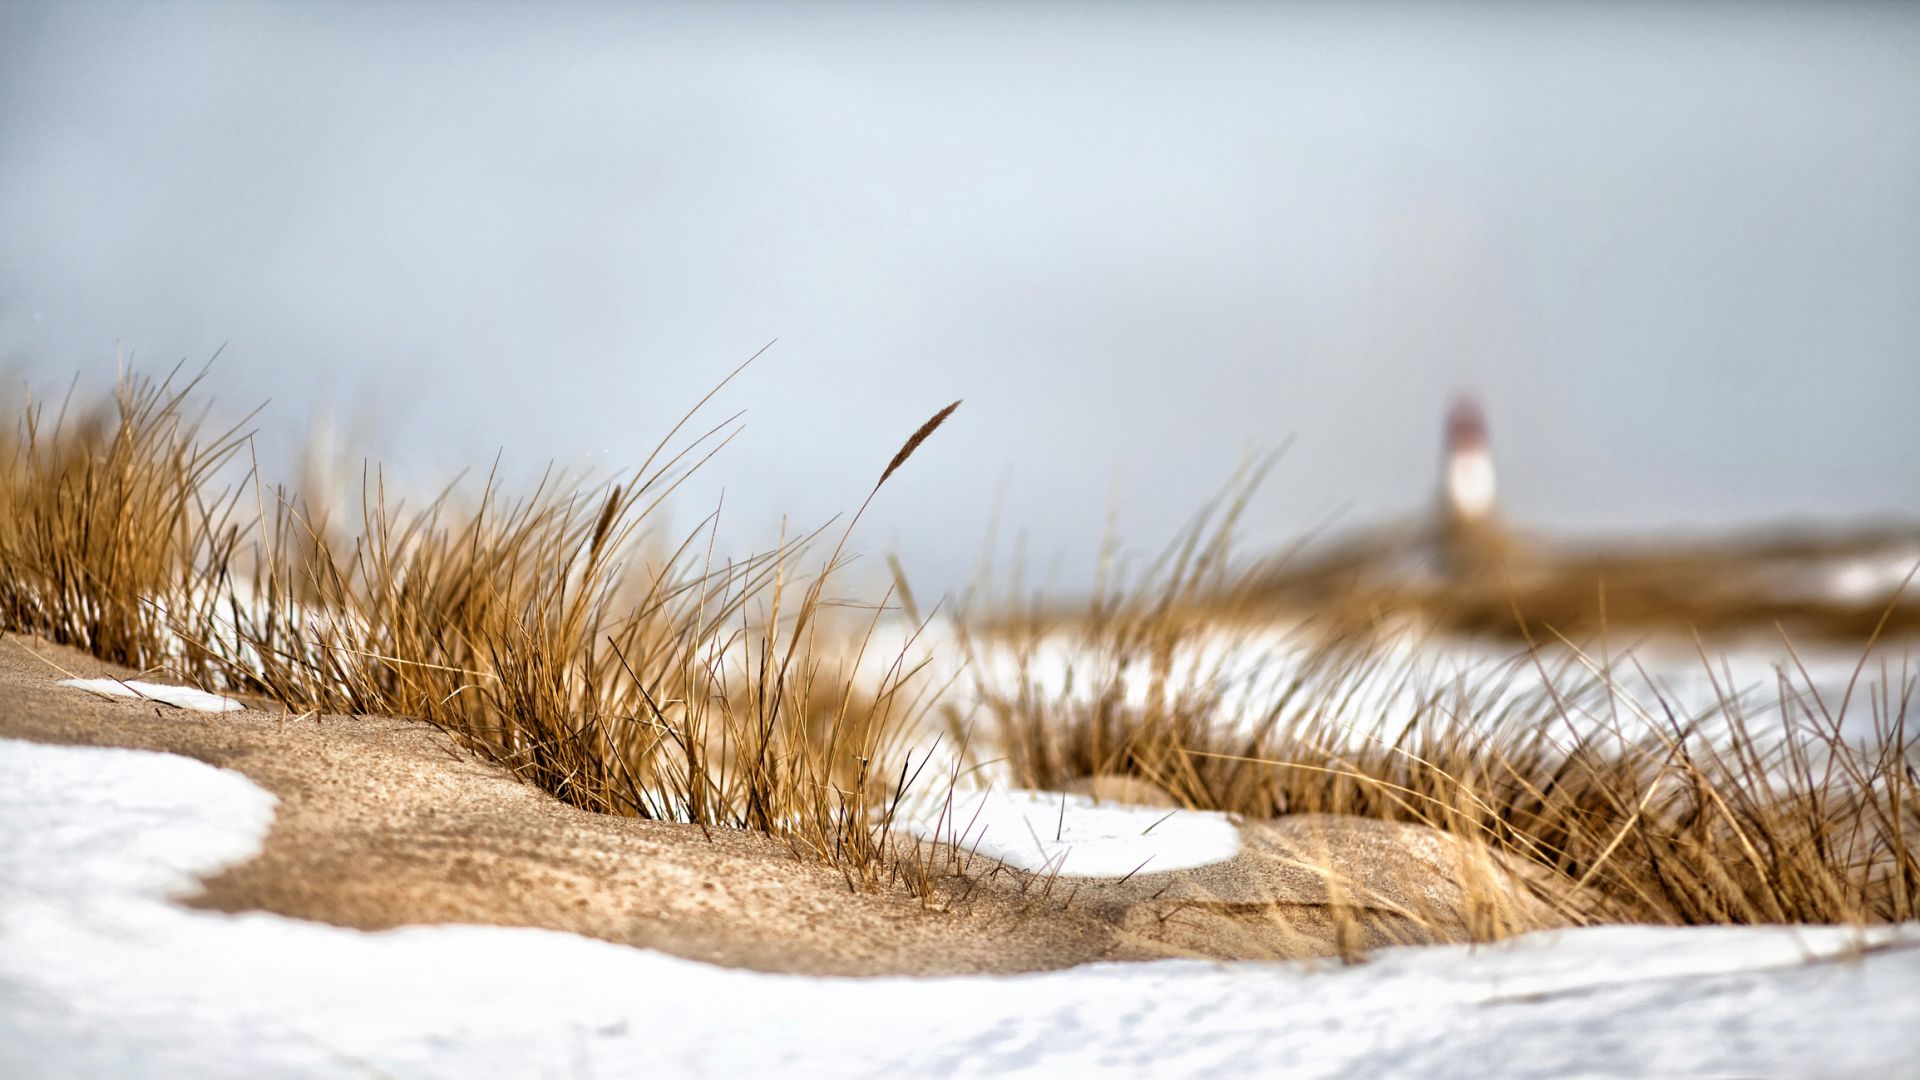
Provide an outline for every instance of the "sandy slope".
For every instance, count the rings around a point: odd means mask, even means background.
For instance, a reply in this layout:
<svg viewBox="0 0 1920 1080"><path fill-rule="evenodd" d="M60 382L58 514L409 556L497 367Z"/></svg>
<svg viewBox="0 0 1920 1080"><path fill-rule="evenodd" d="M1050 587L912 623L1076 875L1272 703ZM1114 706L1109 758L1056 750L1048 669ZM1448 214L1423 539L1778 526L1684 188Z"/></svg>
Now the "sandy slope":
<svg viewBox="0 0 1920 1080"><path fill-rule="evenodd" d="M440 732L414 721L330 716L299 720L264 708L213 716L149 703L105 700L55 683L68 675L125 674L75 652L16 635L0 643L0 738L167 751L240 772L278 798L279 811L260 855L209 878L191 904L224 911L260 910L360 929L452 922L557 929L722 964L772 971L848 974L912 974L1036 971L1104 959L1135 959L1169 955L1167 946L1129 938L1108 922L1022 892L1006 876L982 883L948 910L932 910L903 891L853 892L838 872L796 858L778 842L757 834L614 818L573 809L461 752Z"/></svg>

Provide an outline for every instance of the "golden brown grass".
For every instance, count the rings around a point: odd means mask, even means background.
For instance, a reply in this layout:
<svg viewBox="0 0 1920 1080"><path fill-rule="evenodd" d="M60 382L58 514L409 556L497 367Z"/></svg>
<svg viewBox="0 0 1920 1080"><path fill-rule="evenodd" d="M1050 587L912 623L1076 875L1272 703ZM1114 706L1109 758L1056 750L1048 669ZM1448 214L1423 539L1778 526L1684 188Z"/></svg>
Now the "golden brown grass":
<svg viewBox="0 0 1920 1080"><path fill-rule="evenodd" d="M389 497L377 469L365 474L357 506L343 507L324 492L274 489L242 471L240 428L206 429L192 402L199 380L129 378L105 404L26 409L0 457L0 607L5 623L140 669L162 668L206 687L263 693L295 710L400 714L427 719L556 796L591 810L771 833L843 870L851 887L903 881L924 897L966 860L892 835L895 808L912 774L902 743L934 699L899 658L876 686L854 677L889 597L851 610L830 592L859 513L838 534L807 533L739 561L717 555L715 518L671 539L657 527L661 503L727 439L728 423L687 437L683 420L638 470L598 484L551 473L531 494L513 498L491 478L465 497L456 487L417 507ZM1305 632L1261 638L1269 597L1231 556L1231 529L1260 476L1242 475L1157 563L1129 583L1110 573L1085 610L1068 617L1030 598L959 619L960 649L977 654L973 691L989 722L975 756L1004 755L1017 783L1042 789L1105 772L1147 777L1190 806L1264 816L1322 811L1433 825L1482 845L1488 867L1521 859L1578 918L1676 923L1889 921L1915 918L1920 886L1910 671L1887 668L1842 701L1821 700L1804 671L1782 674L1776 711L1762 717L1729 689L1705 715L1680 715L1673 702L1626 693L1614 658L1551 638L1516 663L1470 681L1432 682L1392 642L1390 605L1330 603ZM947 406L913 433L881 472L868 503L954 410ZM1871 712L1876 736L1863 745L1841 737L1843 718ZM1061 638L1075 659L1063 681L1040 670ZM1413 702L1391 729L1378 720L1383 691ZM1213 650L1221 636L1244 638L1238 652ZM1483 937L1518 928L1491 918Z"/></svg>
<svg viewBox="0 0 1920 1080"><path fill-rule="evenodd" d="M1263 817L1302 813L1350 814L1424 824L1484 843L1489 850L1551 871L1561 909L1587 920L1669 923L1872 923L1913 919L1920 904L1920 789L1913 734L1906 728L1920 675L1868 640L1845 701L1824 700L1804 668L1781 672L1771 708L1762 709L1718 676L1711 708L1689 716L1625 662L1557 636L1467 680L1433 677L1417 625L1360 604L1328 604L1297 631L1275 637L1265 569L1237 567L1228 556L1233 525L1257 474L1225 491L1136 582L1107 584L1081 612L1018 596L974 619L962 643L976 658L975 696L1016 785L1051 790L1080 777L1114 774L1147 778L1187 806ZM980 723L979 715L952 713L956 728ZM1509 612L1519 635L1533 625ZM1715 673L1704 645L1699 662Z"/></svg>
<svg viewBox="0 0 1920 1080"><path fill-rule="evenodd" d="M108 660L143 670L183 660L167 624L193 606L206 568L230 562L237 536L226 524L232 504L211 493L216 475L245 445L240 426L203 438L204 415L189 412L189 400L205 373L182 382L177 369L165 379L123 378L111 400L74 404L70 392L53 413L30 398L20 404L15 437L0 447L0 566L0 610L6 626L82 648Z"/></svg>
<svg viewBox="0 0 1920 1080"><path fill-rule="evenodd" d="M47 422L30 404L3 461L6 507L0 537L8 571L0 585L6 623L141 669L162 666L205 687L262 693L297 711L391 714L424 718L563 800L591 810L771 833L866 885L893 871L887 806L899 793L892 746L916 700L901 692L915 672L897 667L876 687L856 686L850 665L831 666L819 635L847 636L879 616L881 604L851 620L828 590L858 514L828 556L807 572L817 532L736 562L715 556L717 513L672 543L654 527L653 515L680 481L725 441L726 423L675 444L691 413L630 476L594 484L550 473L530 496L510 499L490 477L470 502L451 489L422 507L389 498L379 472L367 475L354 529L322 493L300 494L220 475L245 442L236 430L205 441L185 413L194 385L129 376L112 403ZM869 502L958 403L919 428L889 463Z"/></svg>

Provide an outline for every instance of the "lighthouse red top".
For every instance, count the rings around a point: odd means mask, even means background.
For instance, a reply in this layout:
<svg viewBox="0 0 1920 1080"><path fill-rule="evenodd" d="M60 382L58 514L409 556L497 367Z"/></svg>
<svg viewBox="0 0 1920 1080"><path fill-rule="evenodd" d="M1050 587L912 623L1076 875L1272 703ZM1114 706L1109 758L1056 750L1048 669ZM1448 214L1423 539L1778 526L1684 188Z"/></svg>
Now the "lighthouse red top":
<svg viewBox="0 0 1920 1080"><path fill-rule="evenodd" d="M1461 397L1456 399L1447 416L1446 429L1446 448L1451 452L1486 448L1488 440L1487 426L1484 414L1477 400L1471 397Z"/></svg>

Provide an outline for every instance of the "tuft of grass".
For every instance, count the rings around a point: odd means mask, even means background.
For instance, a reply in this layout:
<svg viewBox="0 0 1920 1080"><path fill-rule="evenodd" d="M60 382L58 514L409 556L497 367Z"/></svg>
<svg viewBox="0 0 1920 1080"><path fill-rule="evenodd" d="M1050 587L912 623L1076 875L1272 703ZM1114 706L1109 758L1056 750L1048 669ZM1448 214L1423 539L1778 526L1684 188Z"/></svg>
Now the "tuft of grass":
<svg viewBox="0 0 1920 1080"><path fill-rule="evenodd" d="M1781 673L1770 709L1746 699L1699 654L1716 687L1712 707L1691 716L1659 689L1644 672L1564 636L1529 641L1528 650L1470 676L1435 674L1436 643L1390 608L1341 602L1308 611L1301 626L1276 633L1267 566L1230 559L1232 529L1259 471L1237 477L1141 575L1108 584L1080 611L1018 596L970 614L959 637L974 666L973 697L993 736L975 757L1000 756L1016 786L1053 790L1085 776L1124 775L1151 781L1189 807L1262 817L1327 813L1414 823L1448 831L1485 849L1487 871L1521 868L1570 919L1674 924L1873 923L1913 919L1920 907L1920 792L1915 739L1907 724L1919 679L1908 667L1884 667L1869 692L1826 701L1803 666ZM1870 740L1849 739L1864 710L1872 718ZM948 710L956 735L982 717ZM1877 654L1868 640L1855 682ZM1519 636L1535 625L1509 610Z"/></svg>
<svg viewBox="0 0 1920 1080"><path fill-rule="evenodd" d="M184 652L168 625L206 602L200 586L208 569L231 559L237 534L227 525L232 502L212 490L214 480L245 445L244 424L203 436L205 412L192 413L187 404L207 372L182 380L178 368L161 380L125 373L109 400L75 405L71 390L52 416L29 396L20 405L12 437L0 446L0 567L0 617L5 626L89 651L106 660L143 670L171 664L197 669L203 658Z"/></svg>
<svg viewBox="0 0 1920 1080"><path fill-rule="evenodd" d="M420 507L390 497L378 469L364 477L355 528L327 493L222 483L221 471L246 443L237 428L205 441L187 408L198 379L178 385L125 376L112 404L48 431L31 407L6 458L0 596L7 628L42 634L137 668L163 666L208 688L261 693L296 711L402 715L424 719L564 801L594 811L770 833L864 887L896 876L888 807L900 797L895 745L919 701L904 689L918 672L896 663L876 688L855 682L860 659L835 666L819 635L849 633L831 588L858 514L828 557L808 572L816 533L782 541L772 551L732 561L716 556L718 510L687 535L668 539L654 524L663 501L730 438L731 420L675 443L705 400L672 429L638 470L597 484L550 472L529 496L511 498L491 475L468 502L452 487ZM889 463L868 503L959 403L922 425ZM867 604L865 640L886 604Z"/></svg>

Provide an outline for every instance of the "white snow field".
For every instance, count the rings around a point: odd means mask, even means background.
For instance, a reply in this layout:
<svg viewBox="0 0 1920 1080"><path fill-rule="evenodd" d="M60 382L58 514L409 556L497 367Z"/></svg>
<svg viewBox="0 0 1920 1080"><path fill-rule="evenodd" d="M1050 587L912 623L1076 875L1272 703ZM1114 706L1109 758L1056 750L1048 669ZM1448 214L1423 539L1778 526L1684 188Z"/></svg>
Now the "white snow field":
<svg viewBox="0 0 1920 1080"><path fill-rule="evenodd" d="M1901 692L1920 669L1912 641L1888 641L1871 648L1814 643L1795 645L1762 634L1734 644L1702 648L1689 641L1660 638L1625 643L1612 653L1581 654L1548 642L1535 655L1517 644L1403 628L1386 632L1362 664L1358 656L1326 670L1313 669L1314 639L1292 623L1193 634L1172 652L1162 685L1144 649L1119 666L1109 651L1068 631L1049 634L1025 650L997 640L974 640L966 649L950 623L939 619L922 628L890 619L879 623L856 668L861 684L878 689L886 673L916 670L915 686L945 689L940 698L964 714L979 711L980 685L1027 693L1054 705L1089 702L1116 677L1121 700L1137 707L1155 690L1213 701L1217 721L1230 727L1253 725L1305 675L1311 691L1301 705L1357 732L1394 731L1434 699L1464 715L1497 716L1515 710L1522 717L1556 712L1555 698L1631 720L1664 716L1663 700L1682 716L1703 717L1732 701L1757 728L1779 721L1784 685L1804 708L1838 714L1843 700L1848 704L1843 726L1851 736L1872 737L1878 689L1885 688L1895 721L1901 704L1920 709Z"/></svg>
<svg viewBox="0 0 1920 1080"><path fill-rule="evenodd" d="M1055 819L1044 807L1020 807L1002 799L990 802L981 827L968 828L972 809L945 806L949 783L962 794L1006 790L1019 783L984 686L1020 706L1085 716L1098 696L1112 692L1128 707L1144 706L1155 692L1192 703L1224 732L1252 732L1283 701L1281 728L1303 719L1319 738L1344 738L1356 746L1390 740L1418 716L1477 724L1550 722L1556 740L1577 728L1618 731L1629 741L1670 729L1668 715L1686 717L1701 740L1724 741L1733 713L1760 746L1776 741L1795 722L1805 751L1817 761L1828 753L1817 733L1835 726L1848 744L1874 747L1902 722L1920 726L1920 654L1908 640L1886 641L1872 648L1789 644L1758 637L1712 651L1657 638L1594 656L1551 645L1534 653L1509 643L1402 629L1384 635L1364 661L1343 656L1316 663L1313 640L1290 623L1195 634L1175 648L1162 673L1143 650L1118 663L1109 649L1069 632L1054 633L1024 648L991 639L963 644L950 621L934 620L921 628L900 620L882 620L858 660L841 661L871 694L890 690L897 671L915 671L909 693L930 692L948 711L930 710L905 747L923 776L903 797L903 829L952 841L958 825L965 848L979 837L984 852L1031 869L1053 870ZM1126 867L1081 870L1092 850L1072 856L1062 874L1126 873L1148 853L1144 848ZM966 752L962 755L944 720L950 715L965 718ZM1147 869L1175 869L1163 852ZM1114 864L1126 858L1119 847L1105 846Z"/></svg>
<svg viewBox="0 0 1920 1080"><path fill-rule="evenodd" d="M1910 1074L1919 1057L1920 929L1599 929L1535 935L1500 947L1393 949L1358 967L1172 961L1013 977L843 979L777 976L721 968L565 934L527 929L438 926L365 933L257 913L231 916L170 904L200 876L253 853L272 822L274 799L241 776L180 757L127 750L55 747L0 740L0 1074L10 1078L165 1077L480 1077L875 1076L1435 1077L1772 1076L1879 1077Z"/></svg>
<svg viewBox="0 0 1920 1080"><path fill-rule="evenodd" d="M61 680L57 684L93 693L112 697L154 701L189 710L216 713L240 711L246 707L239 701L189 687L136 680L122 680L110 678Z"/></svg>

